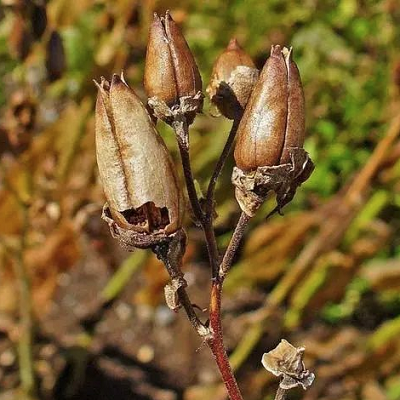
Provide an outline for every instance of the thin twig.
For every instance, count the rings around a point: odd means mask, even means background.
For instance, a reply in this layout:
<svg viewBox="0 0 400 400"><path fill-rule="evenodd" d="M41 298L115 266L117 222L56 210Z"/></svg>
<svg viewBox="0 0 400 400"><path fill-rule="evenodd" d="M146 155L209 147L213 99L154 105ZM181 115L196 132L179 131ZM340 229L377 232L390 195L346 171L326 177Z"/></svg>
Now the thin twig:
<svg viewBox="0 0 400 400"><path fill-rule="evenodd" d="M242 239L249 221L250 221L251 217L244 212L242 212L231 239L220 266L219 271L219 276L222 281L226 275L231 267L233 262L234 257L237 251Z"/></svg>
<svg viewBox="0 0 400 400"><path fill-rule="evenodd" d="M220 257L218 249L214 231L212 218L206 217L202 224L202 227L204 232L209 259L212 271L212 278L215 279L218 277L218 272Z"/></svg>
<svg viewBox="0 0 400 400"><path fill-rule="evenodd" d="M223 168L227 158L231 150L237 130L239 125L240 119L236 119L233 123L227 140L224 147L220 157L215 167L214 171L210 180L207 192L205 210L206 214L212 218L213 211L214 193L217 181L220 174Z"/></svg>
<svg viewBox="0 0 400 400"><path fill-rule="evenodd" d="M186 184L189 199L195 218L201 223L204 219L204 215L202 210L200 204L196 191L190 161L189 146L189 142L188 125L185 117L183 116L180 118L176 118L172 125L177 137L178 145L180 152L183 169L184 176Z"/></svg>

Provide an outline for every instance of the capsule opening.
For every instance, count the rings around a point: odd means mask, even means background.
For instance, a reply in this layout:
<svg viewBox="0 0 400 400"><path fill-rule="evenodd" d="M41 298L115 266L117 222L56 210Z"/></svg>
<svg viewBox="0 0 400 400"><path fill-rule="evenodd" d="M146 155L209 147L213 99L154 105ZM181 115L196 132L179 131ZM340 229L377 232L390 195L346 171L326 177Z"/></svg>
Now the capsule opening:
<svg viewBox="0 0 400 400"><path fill-rule="evenodd" d="M148 202L136 209L132 208L121 212L128 224L133 225L141 229L150 233L151 232L162 230L166 228L170 223L169 213L166 207L159 208L152 202Z"/></svg>

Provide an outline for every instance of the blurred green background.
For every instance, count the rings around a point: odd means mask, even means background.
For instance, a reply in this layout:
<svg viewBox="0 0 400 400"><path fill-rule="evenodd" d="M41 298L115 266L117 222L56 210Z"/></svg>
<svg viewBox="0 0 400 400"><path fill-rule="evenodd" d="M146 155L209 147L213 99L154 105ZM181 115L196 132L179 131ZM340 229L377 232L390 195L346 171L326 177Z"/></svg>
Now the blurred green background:
<svg viewBox="0 0 400 400"><path fill-rule="evenodd" d="M118 399L193 400L226 398L207 348L196 352L200 344L182 314L175 315L164 306L163 287L168 279L157 259L143 251L129 255L116 246L100 218L103 196L98 180L94 143L94 104L97 92L92 80L123 70L127 81L145 102L142 78L148 29L153 13L169 10L182 29L197 60L206 89L214 60L234 36L262 69L272 44L292 46L304 85L307 110L307 137L305 146L317 168L282 216L275 216L266 223L264 217L274 204L270 199L253 220L226 286L224 317L227 346L246 400L271 400L278 382L260 366L261 354L273 348L283 337L306 348L306 365L317 374L316 382L307 392L293 391L290 398L317 399L400 399L400 189L399 137L400 71L400 4L397 0L210 1L188 1L2 0L0 4L0 273L0 400L20 396L17 348L21 329L17 322L23 311L19 294L21 280L18 267L26 271L31 284L34 341L32 347L39 397L45 399ZM227 119L211 117L208 99L203 114L198 116L190 132L193 169L200 188L204 190L231 126ZM202 236L188 215L186 223L190 240L184 266L191 294L200 307L207 307L209 274ZM216 230L221 248L226 246L239 213L230 181L233 160L229 159L217 189ZM175 140L170 128L159 122L158 127L179 166ZM105 302L112 301L111 306L103 310Z"/></svg>

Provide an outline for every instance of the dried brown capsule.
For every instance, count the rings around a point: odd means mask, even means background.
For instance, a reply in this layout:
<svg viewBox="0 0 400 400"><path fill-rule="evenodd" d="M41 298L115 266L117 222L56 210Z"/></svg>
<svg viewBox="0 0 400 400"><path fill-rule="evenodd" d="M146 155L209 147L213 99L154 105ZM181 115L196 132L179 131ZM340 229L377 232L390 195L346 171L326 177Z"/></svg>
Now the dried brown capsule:
<svg viewBox="0 0 400 400"><path fill-rule="evenodd" d="M99 91L96 106L96 143L97 159L100 175L108 205L105 208L104 216L116 236L124 234L128 231L142 234L143 243L139 243L139 247L146 247L146 235L168 235L177 231L181 226L183 206L181 194L171 157L162 139L156 130L144 106L130 87L119 76L114 75L110 85L104 78L98 85ZM125 237L125 243L129 238Z"/></svg>
<svg viewBox="0 0 400 400"><path fill-rule="evenodd" d="M235 152L236 167L231 180L237 186L236 197L243 210L249 215L254 215L256 210L264 200L268 192L272 190L276 193L278 206L274 211L278 211L293 198L297 188L309 177L315 167L303 147L305 132L305 112L304 97L299 72L291 56L291 51L285 48L281 50L280 46L272 46L271 54L262 71L259 79L251 95L238 128Z"/></svg>
<svg viewBox="0 0 400 400"><path fill-rule="evenodd" d="M179 99L186 96L195 96L198 92L202 90L202 83L200 74L197 65L188 45L178 26L167 11L164 17L159 17L156 13L150 28L147 50L144 77L144 86L149 98L155 97L164 102L170 107L179 103Z"/></svg>
<svg viewBox="0 0 400 400"><path fill-rule="evenodd" d="M239 45L236 39L232 38L225 50L221 53L214 64L210 83L206 90L213 104L217 107L221 114L228 118L233 119L241 116L256 82L258 78L258 72L251 58Z"/></svg>
<svg viewBox="0 0 400 400"><path fill-rule="evenodd" d="M253 170L261 166L270 166L279 164L285 138L285 134L288 111L288 77L286 64L280 46L272 46L271 54L262 71L259 79L252 93L237 132L237 141L235 149L235 159L238 167L245 171Z"/></svg>

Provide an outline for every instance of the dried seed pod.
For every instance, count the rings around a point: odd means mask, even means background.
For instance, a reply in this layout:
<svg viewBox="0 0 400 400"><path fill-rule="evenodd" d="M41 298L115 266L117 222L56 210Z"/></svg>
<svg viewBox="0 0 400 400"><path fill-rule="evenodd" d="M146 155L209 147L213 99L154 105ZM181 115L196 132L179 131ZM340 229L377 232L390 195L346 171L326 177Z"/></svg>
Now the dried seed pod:
<svg viewBox="0 0 400 400"><path fill-rule="evenodd" d="M144 86L149 98L155 97L164 102L170 107L179 103L179 98L187 96L195 96L198 92L202 90L202 83L200 74L197 65L188 45L178 26L167 11L164 18L154 14L154 19L150 29L149 34L144 75Z"/></svg>
<svg viewBox="0 0 400 400"><path fill-rule="evenodd" d="M153 235L167 235L172 234L181 228L183 207L182 198L171 157L162 139L156 130L144 106L130 87L119 76L114 75L110 85L104 78L98 85L99 91L96 106L96 143L97 159L100 175L108 205L105 209L104 217L113 229L136 232L145 236ZM140 238L144 240L139 247L146 247L146 238Z"/></svg>
<svg viewBox="0 0 400 400"><path fill-rule="evenodd" d="M262 71L259 79L251 95L238 128L238 136L234 154L237 166L233 172L232 181L236 187L236 197L243 211L252 216L265 199L269 191L274 191L277 196L277 206L273 212L279 211L286 204L291 201L297 189L312 173L314 166L308 155L303 148L305 132L305 114L304 97L299 72L291 56L291 51L285 48L281 51L280 46L272 46L271 54Z"/></svg>
<svg viewBox="0 0 400 400"><path fill-rule="evenodd" d="M247 103L254 86L258 78L258 72L251 58L240 46L235 38L232 38L225 50L221 53L214 64L210 83L206 90L213 104L217 107L221 114L230 119L240 118Z"/></svg>
<svg viewBox="0 0 400 400"><path fill-rule="evenodd" d="M271 166L279 163L284 143L288 106L288 83L286 63L279 45L272 47L271 54L262 71L259 79L251 95L240 123L237 134L237 141L235 149L235 158L237 166L245 171L253 170L261 166Z"/></svg>

